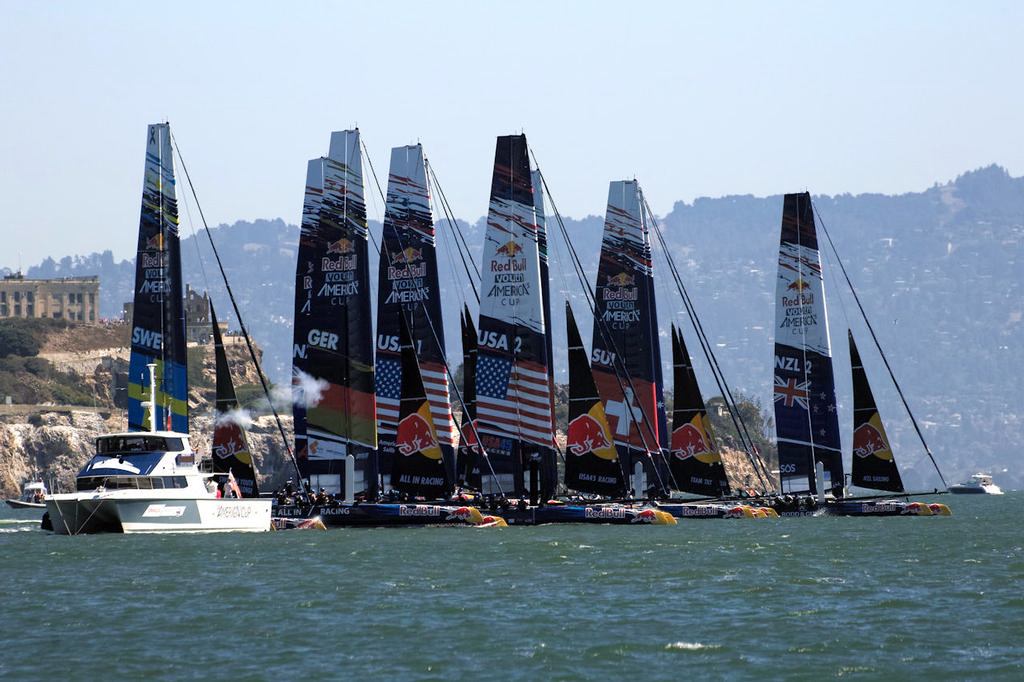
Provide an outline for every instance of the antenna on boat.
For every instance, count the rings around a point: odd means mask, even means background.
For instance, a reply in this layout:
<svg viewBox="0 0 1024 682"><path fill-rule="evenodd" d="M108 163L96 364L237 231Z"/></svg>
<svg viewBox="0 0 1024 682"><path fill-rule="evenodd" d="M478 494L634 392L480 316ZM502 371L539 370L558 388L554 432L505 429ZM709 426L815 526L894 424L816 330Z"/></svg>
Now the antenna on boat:
<svg viewBox="0 0 1024 682"><path fill-rule="evenodd" d="M149 408L149 431L156 431L156 386L155 375L156 363L148 363L147 366L149 372L150 390L150 400L140 403L143 410Z"/></svg>

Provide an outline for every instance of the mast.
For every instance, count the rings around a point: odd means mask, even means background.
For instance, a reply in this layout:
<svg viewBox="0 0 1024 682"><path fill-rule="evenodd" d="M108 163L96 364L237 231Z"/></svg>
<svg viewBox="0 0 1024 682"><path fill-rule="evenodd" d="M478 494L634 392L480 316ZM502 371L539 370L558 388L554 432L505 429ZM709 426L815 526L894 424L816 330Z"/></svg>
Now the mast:
<svg viewBox="0 0 1024 682"><path fill-rule="evenodd" d="M317 221L304 222L298 255L293 374L301 384L305 414L305 447L296 446L299 469L314 490L322 486L329 493L342 492L346 457L353 456L355 469L354 490L370 498L377 497L376 428L372 331L371 327L367 230L358 129L332 133L329 155L323 160L322 197Z"/></svg>
<svg viewBox="0 0 1024 682"><path fill-rule="evenodd" d="M402 377L401 318L409 319L411 336L431 407L433 422L446 465L448 481L454 478L454 424L450 403L433 221L422 146L415 145L392 148L378 276L376 363L377 420L381 471L386 477L391 471L390 464L395 456L395 439L399 419L400 387Z"/></svg>
<svg viewBox="0 0 1024 682"><path fill-rule="evenodd" d="M696 377L682 334L672 325L674 381L674 400L670 466L673 478L681 491L723 498L731 493L727 476Z"/></svg>
<svg viewBox="0 0 1024 682"><path fill-rule="evenodd" d="M543 308L537 226L525 135L499 137L497 141L490 202L484 248L476 373L476 411L481 444L488 455L494 475L483 477L484 492L523 495L527 492L523 474L533 465L540 474L554 468L543 460L551 456L553 436L546 336L548 330ZM553 481L540 481L541 490L553 489Z"/></svg>
<svg viewBox="0 0 1024 682"><path fill-rule="evenodd" d="M129 365L128 426L130 431L148 430L142 402L147 400L146 367L153 362L156 366L156 382L153 429L167 429L188 434L187 400L188 396L184 309L183 305L177 207L169 123L148 126L144 182L137 252L134 302L132 312L131 352Z"/></svg>
<svg viewBox="0 0 1024 682"><path fill-rule="evenodd" d="M774 399L781 493L806 492L822 494L830 490L841 493L844 481L829 334L821 265L810 194L785 194L781 231L776 300L774 370ZM815 478L815 467L819 462L824 468L826 490L819 490Z"/></svg>
<svg viewBox="0 0 1024 682"><path fill-rule="evenodd" d="M665 487L661 453L668 445L652 265L649 236L642 209L642 195L638 182L634 181L611 181L595 293L596 301L591 360L593 373L622 462L627 472L634 472L638 463L642 463L647 479L647 486L660 493ZM646 491L636 490L634 494L643 495Z"/></svg>
<svg viewBox="0 0 1024 682"><path fill-rule="evenodd" d="M210 310L213 329L216 375L216 416L212 444L213 473L233 475L240 489L242 497L259 497L259 492L254 460L242 422L243 417L240 412L218 321L211 300Z"/></svg>
<svg viewBox="0 0 1024 682"><path fill-rule="evenodd" d="M879 413L852 332L848 330L848 335L853 383L853 453L851 473L852 485L868 488L903 493L904 487Z"/></svg>

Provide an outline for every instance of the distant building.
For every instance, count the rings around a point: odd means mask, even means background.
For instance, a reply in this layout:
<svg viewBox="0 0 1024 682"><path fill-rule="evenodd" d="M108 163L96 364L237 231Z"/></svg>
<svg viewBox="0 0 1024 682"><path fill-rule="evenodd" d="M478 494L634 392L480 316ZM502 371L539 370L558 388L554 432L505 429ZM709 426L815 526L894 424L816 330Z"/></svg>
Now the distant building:
<svg viewBox="0 0 1024 682"><path fill-rule="evenodd" d="M89 324L98 324L99 290L99 276L76 277L48 280L25 279L22 272L3 277L0 281L0 318L38 318L61 319Z"/></svg>
<svg viewBox="0 0 1024 682"><path fill-rule="evenodd" d="M186 290L183 300L183 307L186 325L186 343L209 343L212 338L212 332L210 310L210 300L207 294L200 294L192 289L190 285L186 283ZM129 322L132 320L133 303L124 303L124 319ZM222 334L227 334L227 322L219 322Z"/></svg>

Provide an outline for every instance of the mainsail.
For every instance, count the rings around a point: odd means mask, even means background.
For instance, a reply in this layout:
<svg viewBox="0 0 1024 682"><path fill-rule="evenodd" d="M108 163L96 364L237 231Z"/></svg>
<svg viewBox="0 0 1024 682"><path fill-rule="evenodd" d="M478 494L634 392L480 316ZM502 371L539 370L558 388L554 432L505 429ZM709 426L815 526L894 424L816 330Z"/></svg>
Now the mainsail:
<svg viewBox="0 0 1024 682"><path fill-rule="evenodd" d="M323 195L323 180L324 158L308 161L298 252L295 291L293 341L292 396L294 427L294 451L297 459L308 459L306 431L306 415L307 391L312 402L318 402L323 386L322 382L308 373L309 363L304 350L311 327L312 319L308 314L300 317L300 312L312 306L313 284L312 275L322 247L318 240L319 218Z"/></svg>
<svg viewBox="0 0 1024 682"><path fill-rule="evenodd" d="M810 492L823 494L830 490L840 492L844 483L836 400L821 264L810 195L806 193L785 195L782 219L776 299L774 370L774 398L781 492ZM817 462L824 467L824 490L818 490L815 473Z"/></svg>
<svg viewBox="0 0 1024 682"><path fill-rule="evenodd" d="M851 473L851 484L860 487L903 493L904 489L899 472L858 351L851 331L848 332L853 384L853 455Z"/></svg>
<svg viewBox="0 0 1024 682"><path fill-rule="evenodd" d="M187 404L187 364L177 209L169 123L149 125L136 266L135 291L132 316L131 354L129 363L128 430L168 429L183 433L188 433ZM153 421L149 424L143 403L150 400L149 373L146 366L155 362L156 403L153 407Z"/></svg>
<svg viewBox="0 0 1024 682"><path fill-rule="evenodd" d="M730 494L730 488L721 455L714 436L694 370L681 333L672 325L673 340L674 398L671 445L670 470L678 490L704 495L722 497Z"/></svg>
<svg viewBox="0 0 1024 682"><path fill-rule="evenodd" d="M625 469L632 473L637 462L643 462L650 487L663 488L661 451L668 445L656 310L653 283L651 252L640 187L635 181L611 181L595 292L596 304L591 360L594 377Z"/></svg>
<svg viewBox="0 0 1024 682"><path fill-rule="evenodd" d="M478 431L491 466L483 478L485 492L523 495L526 491L524 474L532 470L543 475L554 468L546 459L552 458L553 432L547 350L548 321L544 313L536 216L525 135L498 137L484 247L476 374L476 404ZM541 494L553 489L554 480L540 480Z"/></svg>
<svg viewBox="0 0 1024 682"><path fill-rule="evenodd" d="M410 330L403 312L399 311L401 354L401 394L399 420L397 426L395 450L391 473L391 484L394 489L409 495L438 500L453 493L450 447L446 456L441 444L432 414L432 408Z"/></svg>
<svg viewBox="0 0 1024 682"><path fill-rule="evenodd" d="M565 469L565 485L569 488L580 492L621 498L626 492L625 478L604 410L576 322L569 303L566 302L569 380L569 395Z"/></svg>
<svg viewBox="0 0 1024 682"><path fill-rule="evenodd" d="M242 497L259 497L258 483L252 454L242 422L248 420L247 416L240 412L220 329L212 302L210 308L213 329L216 375L216 416L212 444L213 473L232 475L240 489Z"/></svg>
<svg viewBox="0 0 1024 682"><path fill-rule="evenodd" d="M323 186L317 220L303 218L296 274L295 342L293 348L293 381L300 383L305 425L305 446L297 442L297 458L302 476L308 479L312 489L324 488L329 493L341 493L347 456L354 457L355 478L352 488L374 498L377 494L376 441L376 419L370 302L367 230L358 129L332 133L329 154L322 162L322 178L307 179L307 206L318 185ZM315 176L316 163L309 166Z"/></svg>
<svg viewBox="0 0 1024 682"><path fill-rule="evenodd" d="M454 426L450 404L433 222L422 147L415 145L392 148L379 268L377 315L376 368L377 422L382 473L390 474L390 463L395 457L395 436L399 420L400 387L403 375L400 324L403 314L409 321L411 334L423 382L429 397L433 421L451 480L454 474L453 434Z"/></svg>

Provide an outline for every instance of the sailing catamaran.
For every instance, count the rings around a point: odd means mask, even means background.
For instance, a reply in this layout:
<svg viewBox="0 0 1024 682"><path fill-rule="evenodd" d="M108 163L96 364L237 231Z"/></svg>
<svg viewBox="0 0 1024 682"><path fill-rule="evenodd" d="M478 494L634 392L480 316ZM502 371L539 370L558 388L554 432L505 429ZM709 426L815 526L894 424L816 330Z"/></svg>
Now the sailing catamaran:
<svg viewBox="0 0 1024 682"><path fill-rule="evenodd" d="M381 264L381 314L376 347L381 376L376 376L370 305L370 267L359 130L333 132L328 157L309 162L296 274L293 382L295 445L302 491L274 510L283 519L321 517L326 526L377 525L481 525L486 521L479 510L439 499L451 491L454 475L450 414L441 327L433 233L421 148L402 147L393 151ZM441 470L411 472L403 459L396 480L393 469L398 458L413 455L442 463ZM406 391L428 395L432 428L419 407L407 416L401 411ZM431 500L382 500L382 474L395 493L408 497L428 496ZM420 355L402 352L401 318L406 315L410 337ZM385 458L383 470L378 455L378 419L383 426ZM415 387L418 374L424 388Z"/></svg>
<svg viewBox="0 0 1024 682"><path fill-rule="evenodd" d="M430 404L431 414L450 489L454 476L454 427L449 394L433 221L422 146L416 145L392 148L378 275L376 366L377 423L381 474L385 481L390 480L392 463L396 458L396 443L403 376L403 352L401 344L401 320L408 321L418 367ZM389 483L396 489L402 489L393 480Z"/></svg>
<svg viewBox="0 0 1024 682"><path fill-rule="evenodd" d="M770 503L783 515L813 513L841 515L949 515L948 506L878 498L846 499L836 396L820 255L810 194L787 194L784 199L776 296L776 331L774 362L774 405L779 459L780 495ZM853 484L902 494L904 489L851 333L850 348L854 390Z"/></svg>
<svg viewBox="0 0 1024 682"><path fill-rule="evenodd" d="M255 531L270 530L271 500L250 497L218 498L208 469L201 470L189 443L187 405L187 372L177 209L169 124L149 125L144 186L138 243L129 381L128 432L97 437L96 453L77 475L76 492L48 496L44 526L59 534L118 532ZM255 473L250 482L255 491Z"/></svg>
<svg viewBox="0 0 1024 682"><path fill-rule="evenodd" d="M665 454L669 445L663 393L664 388L654 291L650 242L643 207L642 193L637 181L611 181L595 293L595 312L591 358L593 374L624 470L631 479L631 494L635 497L660 497L669 491Z"/></svg>

